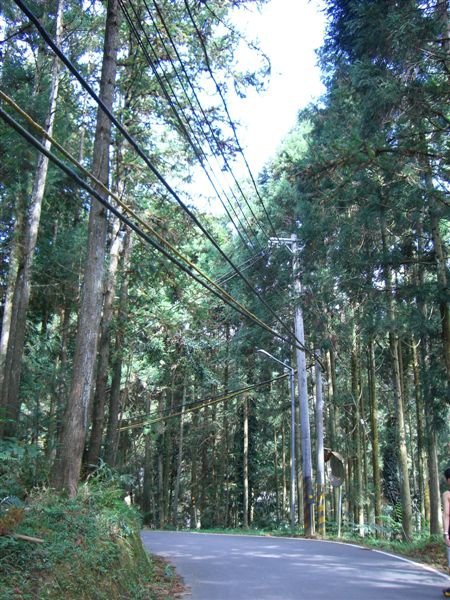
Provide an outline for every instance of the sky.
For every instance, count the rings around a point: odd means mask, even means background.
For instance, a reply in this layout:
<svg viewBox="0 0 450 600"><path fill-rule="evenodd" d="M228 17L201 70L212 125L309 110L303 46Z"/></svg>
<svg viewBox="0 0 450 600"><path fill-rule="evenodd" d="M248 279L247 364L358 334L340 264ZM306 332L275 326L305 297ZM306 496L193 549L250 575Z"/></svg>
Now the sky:
<svg viewBox="0 0 450 600"><path fill-rule="evenodd" d="M255 179L262 168L275 154L283 139L295 124L297 113L324 92L315 51L323 44L325 21L323 0L270 0L260 10L255 7L236 10L232 20L238 30L251 40L257 41L262 50L269 56L271 63L271 76L264 92L251 91L245 98L240 98L234 93L230 93L227 99L231 116L238 125L238 137ZM195 204L214 213L222 212L219 201L211 198L200 200L199 195L208 197L214 193L200 174L194 183L197 200ZM235 175L246 178L247 172L242 160L233 164ZM242 63L254 61L254 52L242 48L239 58Z"/></svg>
<svg viewBox="0 0 450 600"><path fill-rule="evenodd" d="M272 0L259 11L253 8L252 12L241 10L234 17L235 24L251 38L257 38L262 49L270 58L272 65L272 72L267 91L259 94L254 92L244 99L234 98L231 103L231 110L233 118L240 122L239 138L244 148L252 169L257 173L269 158L274 155L282 139L294 125L298 111L323 93L324 89L322 85L315 50L322 45L325 25L325 17L322 11L324 3L319 0Z"/></svg>

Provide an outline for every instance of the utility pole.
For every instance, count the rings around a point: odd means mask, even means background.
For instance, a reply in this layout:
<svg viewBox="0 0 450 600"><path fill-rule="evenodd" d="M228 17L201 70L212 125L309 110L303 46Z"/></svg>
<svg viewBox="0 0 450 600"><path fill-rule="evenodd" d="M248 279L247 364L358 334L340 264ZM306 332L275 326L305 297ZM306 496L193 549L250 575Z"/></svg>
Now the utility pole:
<svg viewBox="0 0 450 600"><path fill-rule="evenodd" d="M301 451L302 459L304 507L304 528L305 536L311 536L314 532L314 496L312 480L312 460L307 383L306 360L304 348L304 329L302 308L299 301L302 291L298 265L298 243L296 234L291 234L291 238L270 238L270 246L284 245L292 254L294 301L295 308L294 319L294 328L296 338L301 345L295 344L299 397Z"/></svg>

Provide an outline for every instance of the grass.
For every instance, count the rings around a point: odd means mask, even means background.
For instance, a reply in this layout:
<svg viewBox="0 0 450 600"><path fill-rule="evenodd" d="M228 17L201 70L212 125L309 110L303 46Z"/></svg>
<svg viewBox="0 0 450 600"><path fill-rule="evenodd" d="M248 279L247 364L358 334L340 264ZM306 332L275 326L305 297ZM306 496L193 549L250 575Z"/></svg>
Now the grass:
<svg viewBox="0 0 450 600"><path fill-rule="evenodd" d="M70 499L59 496L48 490L34 492L26 502L0 507L0 600L142 600L158 600L180 598L185 589L173 566L162 558L146 554L139 535L141 524L138 512L124 504L120 487L112 481L92 481L81 486L77 498ZM351 531L346 531L339 541L352 543L397 554L445 571L446 567L446 554L441 537L419 536L409 544L377 537L372 534L362 537ZM303 532L286 526L275 529L226 529L220 528L197 530L206 533L244 534L259 536L302 537ZM39 544L15 539L11 533L41 538L45 541ZM338 541L330 525L328 540Z"/></svg>
<svg viewBox="0 0 450 600"><path fill-rule="evenodd" d="M84 485L75 499L68 499L54 494L50 490L36 493L23 507L3 510L0 514L0 568L0 600L104 600L161 600L165 598L175 598L182 591L182 586L172 567L160 559L146 555L139 536L140 522L138 513L123 502L120 490L112 486ZM44 543L34 543L17 539L7 533L21 534L44 539Z"/></svg>

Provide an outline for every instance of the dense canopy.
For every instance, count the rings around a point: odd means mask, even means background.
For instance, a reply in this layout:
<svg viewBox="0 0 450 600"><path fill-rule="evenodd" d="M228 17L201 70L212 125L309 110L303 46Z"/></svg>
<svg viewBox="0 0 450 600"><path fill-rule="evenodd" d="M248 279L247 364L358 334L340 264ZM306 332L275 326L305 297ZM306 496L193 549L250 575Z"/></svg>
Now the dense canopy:
<svg viewBox="0 0 450 600"><path fill-rule="evenodd" d="M327 92L301 111L276 155L259 174L252 173L239 139L238 115L230 114L229 95L263 87L271 67L253 32L238 32L232 14L256 2L245 0L14 1L6 0L0 10L0 287L1 309L0 378L0 496L26 497L34 486L45 484L75 496L79 483L97 469L119 473L124 487L143 512L146 523L161 527L280 527L289 522L309 534L335 531L340 524L359 533L409 539L422 532L440 533L440 487L443 468L450 466L448 386L450 369L448 108L450 55L447 1L327 0L328 33L318 56ZM199 207L198 170L203 170L221 217ZM259 57L259 70L244 72L237 56L244 43ZM289 365L296 370L294 412L289 387Z"/></svg>

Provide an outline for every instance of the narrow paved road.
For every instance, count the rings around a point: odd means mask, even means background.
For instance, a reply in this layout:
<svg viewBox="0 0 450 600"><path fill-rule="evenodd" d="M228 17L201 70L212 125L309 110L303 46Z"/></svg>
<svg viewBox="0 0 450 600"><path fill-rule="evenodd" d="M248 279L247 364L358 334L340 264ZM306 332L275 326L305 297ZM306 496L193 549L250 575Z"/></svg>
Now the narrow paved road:
<svg viewBox="0 0 450 600"><path fill-rule="evenodd" d="M183 577L192 592L185 598L192 600L435 600L443 597L442 590L450 585L447 577L398 558L378 552L344 544L301 539L201 534L197 533L144 531L142 537L145 547L151 552L168 558L176 567L178 573Z"/></svg>

